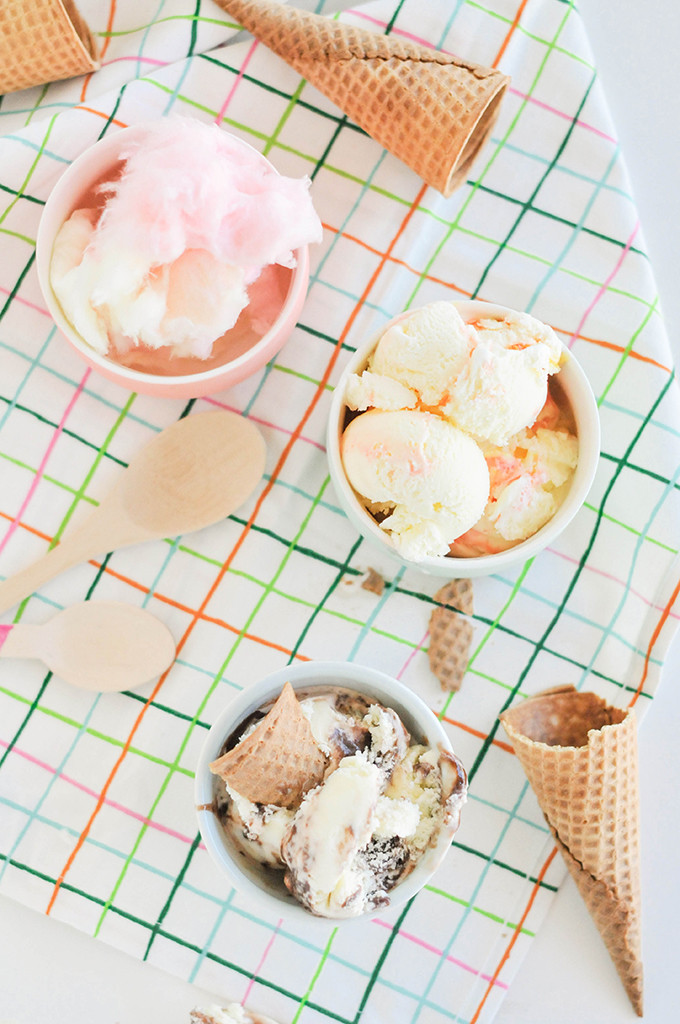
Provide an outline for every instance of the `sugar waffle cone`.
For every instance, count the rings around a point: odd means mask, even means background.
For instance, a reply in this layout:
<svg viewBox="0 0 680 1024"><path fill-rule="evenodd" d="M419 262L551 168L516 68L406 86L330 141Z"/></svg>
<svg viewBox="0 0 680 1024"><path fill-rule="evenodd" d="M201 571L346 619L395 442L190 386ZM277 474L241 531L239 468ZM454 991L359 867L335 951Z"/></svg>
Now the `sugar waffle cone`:
<svg viewBox="0 0 680 1024"><path fill-rule="evenodd" d="M467 578L450 580L434 594L433 600L439 604L459 611L467 615L472 615L474 611L473 599L474 595L472 580Z"/></svg>
<svg viewBox="0 0 680 1024"><path fill-rule="evenodd" d="M211 771L220 776L240 794L253 802L287 807L295 804L306 791L319 783L323 777L327 760L314 740L309 722L302 711L291 684L286 683L277 701L252 733L210 765Z"/></svg>
<svg viewBox="0 0 680 1024"><path fill-rule="evenodd" d="M415 171L421 178L448 197L465 179L469 167L491 131L509 78L498 71L392 36L385 36L267 0L216 0L240 24L292 66L366 132Z"/></svg>
<svg viewBox="0 0 680 1024"><path fill-rule="evenodd" d="M97 47L91 32L71 0L0 0L0 95L41 84L84 74L95 70L99 67Z"/></svg>
<svg viewBox="0 0 680 1024"><path fill-rule="evenodd" d="M641 917L638 773L636 720L632 710L615 709L593 694L566 687L540 694L503 713L500 718L524 769L571 874L606 945L636 1012L642 1016L643 967L641 952Z"/></svg>
<svg viewBox="0 0 680 1024"><path fill-rule="evenodd" d="M470 648L473 634L473 627L467 619L445 607L437 607L432 611L429 624L430 638L428 652L429 664L433 673L439 680L444 690L455 691L460 689L468 665Z"/></svg>

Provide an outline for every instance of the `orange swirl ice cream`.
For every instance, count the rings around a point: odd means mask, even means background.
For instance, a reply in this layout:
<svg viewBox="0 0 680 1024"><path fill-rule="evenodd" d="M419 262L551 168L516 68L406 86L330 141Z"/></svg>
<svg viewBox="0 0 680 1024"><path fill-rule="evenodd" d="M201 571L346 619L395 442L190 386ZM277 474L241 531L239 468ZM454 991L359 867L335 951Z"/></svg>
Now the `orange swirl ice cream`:
<svg viewBox="0 0 680 1024"><path fill-rule="evenodd" d="M558 386L549 382L559 372L563 349L552 329L527 314L511 311L465 323L453 303L435 302L398 318L381 336L363 372L349 376L346 392L348 420L341 439L341 456L348 481L404 558L414 561L441 555L473 556L499 552L531 536L552 518L566 492L577 461L578 445L572 418Z"/></svg>

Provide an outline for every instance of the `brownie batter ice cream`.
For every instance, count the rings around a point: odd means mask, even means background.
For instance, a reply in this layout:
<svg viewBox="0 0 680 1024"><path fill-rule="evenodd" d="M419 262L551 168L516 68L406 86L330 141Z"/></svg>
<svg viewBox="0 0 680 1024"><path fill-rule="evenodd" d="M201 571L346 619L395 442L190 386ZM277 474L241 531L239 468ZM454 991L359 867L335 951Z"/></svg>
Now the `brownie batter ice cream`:
<svg viewBox="0 0 680 1024"><path fill-rule="evenodd" d="M430 846L435 844L444 825L456 827L468 788L464 767L453 754L418 743L410 735L394 710L350 690L334 689L297 699L288 683L269 714L262 710L227 742L225 751L210 768L222 780L216 803L226 831L244 855L283 875L284 883L295 899L315 915L332 918L354 917L389 903L389 892L408 874ZM313 746L323 757L321 769L312 780L300 778L272 802L267 782L258 801L256 780L247 797L237 787L248 762L256 775L260 748L241 765L239 747L262 735L264 752L269 745L268 761L277 764L276 744L267 718L272 714L278 731L287 733L279 711L283 703L303 725L301 744Z"/></svg>

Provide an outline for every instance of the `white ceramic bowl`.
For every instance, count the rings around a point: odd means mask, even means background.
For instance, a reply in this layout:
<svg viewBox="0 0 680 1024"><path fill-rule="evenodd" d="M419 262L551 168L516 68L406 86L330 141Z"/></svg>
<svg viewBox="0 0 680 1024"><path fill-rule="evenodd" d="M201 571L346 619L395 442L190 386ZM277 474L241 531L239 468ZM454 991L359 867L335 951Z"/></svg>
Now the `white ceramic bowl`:
<svg viewBox="0 0 680 1024"><path fill-rule="evenodd" d="M354 527L371 543L390 555L401 564L437 576L449 578L474 577L493 574L531 558L551 543L564 530L583 504L594 478L600 451L600 426L596 402L586 375L573 355L565 348L565 358L559 372L559 381L573 412L579 443L578 463L567 495L553 518L530 538L500 553L467 558L446 556L428 557L416 562L405 559L399 554L390 538L364 506L347 479L340 454L340 439L344 428L346 411L345 395L349 374L362 372L381 337L390 326L413 313L411 309L390 320L376 334L357 349L344 369L333 394L327 430L327 452L331 478L341 505ZM453 303L465 321L481 317L492 318L511 312L505 307L481 301L462 301Z"/></svg>
<svg viewBox="0 0 680 1024"><path fill-rule="evenodd" d="M201 835L213 860L244 897L272 916L288 918L306 926L349 924L360 921L362 917L342 919L317 918L295 901L283 884L282 874L265 869L238 852L210 806L220 781L209 769L209 763L217 758L225 741L241 723L265 703L276 698L287 680L296 690L323 689L336 686L361 693L396 711L414 739L435 748L452 752L451 744L439 720L421 699L405 686L384 673L352 663L332 662L310 662L289 666L253 684L233 698L211 727L201 750L195 776L195 801ZM410 874L390 892L390 907L403 904L420 890L436 870L450 847L454 829L452 825L443 829L436 844L427 850Z"/></svg>
<svg viewBox="0 0 680 1024"><path fill-rule="evenodd" d="M288 291L275 323L254 345L234 359L201 372L165 376L128 368L99 353L83 340L65 316L51 285L49 271L54 241L60 228L82 201L83 195L96 184L108 177L120 162L121 148L134 138L145 133L145 127L141 125L123 129L100 140L81 154L62 175L50 194L42 214L37 237L36 260L39 283L47 306L56 324L71 346L88 365L109 379L131 390L163 397L186 398L203 396L231 386L257 371L282 348L295 326L306 297L309 277L309 253L306 245L295 252L297 264L291 276ZM236 142L248 150L254 151L245 141L234 137Z"/></svg>

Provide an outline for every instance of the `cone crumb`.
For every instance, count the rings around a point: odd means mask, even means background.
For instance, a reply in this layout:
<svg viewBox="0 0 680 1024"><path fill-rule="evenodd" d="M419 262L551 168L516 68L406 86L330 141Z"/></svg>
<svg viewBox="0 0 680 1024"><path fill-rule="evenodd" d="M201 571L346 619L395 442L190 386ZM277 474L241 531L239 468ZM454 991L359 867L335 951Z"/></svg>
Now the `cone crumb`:
<svg viewBox="0 0 680 1024"><path fill-rule="evenodd" d="M446 607L436 607L432 612L429 625L430 635L428 654L430 667L433 673L439 680L443 690L456 691L460 689L468 665L473 632L472 624L461 615Z"/></svg>
<svg viewBox="0 0 680 1024"><path fill-rule="evenodd" d="M381 596L384 591L385 580L377 571L369 567L361 583L361 588Z"/></svg>
<svg viewBox="0 0 680 1024"><path fill-rule="evenodd" d="M435 593L433 599L437 603L467 615L472 615L474 610L472 579L453 579Z"/></svg>

